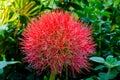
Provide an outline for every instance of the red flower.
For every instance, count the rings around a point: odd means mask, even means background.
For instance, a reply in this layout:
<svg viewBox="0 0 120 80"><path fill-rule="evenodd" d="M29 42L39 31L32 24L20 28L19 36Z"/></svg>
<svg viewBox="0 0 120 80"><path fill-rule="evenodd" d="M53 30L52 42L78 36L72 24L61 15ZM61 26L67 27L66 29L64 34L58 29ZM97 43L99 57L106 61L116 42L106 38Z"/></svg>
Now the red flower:
<svg viewBox="0 0 120 80"><path fill-rule="evenodd" d="M79 21L76 21L72 16L70 13L61 11L54 11L52 12L48 12L41 15L39 19L36 19L31 22L28 26L26 30L24 30L23 35L22 33L23 37L21 40L23 42L19 43L22 45L22 52L27 56L23 59L25 59L25 61L29 63L35 70L40 71L44 70L49 67L51 71L56 71L61 72L65 66L66 66L71 68L73 72L80 72L81 70L81 68L83 68L87 69L89 66L89 62L87 61L87 57L88 55L93 53L95 49L94 50L95 44L93 43L93 39L91 36L91 28L86 26L86 25Z"/></svg>

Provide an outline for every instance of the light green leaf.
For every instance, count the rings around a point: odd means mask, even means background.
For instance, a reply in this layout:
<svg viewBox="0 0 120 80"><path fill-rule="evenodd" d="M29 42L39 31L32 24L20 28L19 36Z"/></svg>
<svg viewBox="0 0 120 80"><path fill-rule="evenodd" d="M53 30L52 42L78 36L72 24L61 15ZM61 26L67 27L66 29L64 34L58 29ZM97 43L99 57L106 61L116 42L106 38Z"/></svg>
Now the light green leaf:
<svg viewBox="0 0 120 80"><path fill-rule="evenodd" d="M7 63L6 61L7 65L12 64L20 63L20 61L7 61Z"/></svg>
<svg viewBox="0 0 120 80"><path fill-rule="evenodd" d="M104 58L100 57L92 57L89 59L95 62L101 63L105 63L105 62Z"/></svg>
<svg viewBox="0 0 120 80"><path fill-rule="evenodd" d="M0 69L2 69L7 66L7 65L6 61L0 61Z"/></svg>
<svg viewBox="0 0 120 80"><path fill-rule="evenodd" d="M120 61L117 61L115 65L113 65L115 66L113 67L120 66Z"/></svg>
<svg viewBox="0 0 120 80"><path fill-rule="evenodd" d="M21 63L18 61L0 61L0 69L2 69L8 65L17 63Z"/></svg>

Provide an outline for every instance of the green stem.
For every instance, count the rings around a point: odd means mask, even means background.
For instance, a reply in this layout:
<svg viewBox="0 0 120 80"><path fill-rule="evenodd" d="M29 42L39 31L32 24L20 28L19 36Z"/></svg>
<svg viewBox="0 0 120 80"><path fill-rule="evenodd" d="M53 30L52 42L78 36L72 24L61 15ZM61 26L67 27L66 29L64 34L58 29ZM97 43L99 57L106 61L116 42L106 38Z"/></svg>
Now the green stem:
<svg viewBox="0 0 120 80"><path fill-rule="evenodd" d="M68 80L68 68L66 64L65 68L66 66L66 80Z"/></svg>
<svg viewBox="0 0 120 80"><path fill-rule="evenodd" d="M50 76L49 80L55 80L56 72L57 71L52 71L50 75Z"/></svg>
<svg viewBox="0 0 120 80"><path fill-rule="evenodd" d="M99 26L99 35L100 33L99 40L99 44L98 42L99 46L98 44L99 50L98 54L100 57L101 53L101 40L102 36L101 38L102 28L100 23Z"/></svg>
<svg viewBox="0 0 120 80"><path fill-rule="evenodd" d="M109 75L111 70L111 68L108 68L108 70L107 74Z"/></svg>

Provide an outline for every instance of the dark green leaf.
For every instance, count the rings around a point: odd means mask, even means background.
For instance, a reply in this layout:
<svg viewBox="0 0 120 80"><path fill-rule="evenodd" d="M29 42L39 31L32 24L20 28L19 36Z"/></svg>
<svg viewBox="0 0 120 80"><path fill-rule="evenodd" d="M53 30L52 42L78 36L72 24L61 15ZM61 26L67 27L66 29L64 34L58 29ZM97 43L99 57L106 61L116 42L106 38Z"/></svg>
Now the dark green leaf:
<svg viewBox="0 0 120 80"><path fill-rule="evenodd" d="M100 65L94 68L94 70L97 70L102 69L106 66L102 65Z"/></svg>
<svg viewBox="0 0 120 80"><path fill-rule="evenodd" d="M87 80L94 80L94 79L90 77L90 78L85 79Z"/></svg>
<svg viewBox="0 0 120 80"><path fill-rule="evenodd" d="M108 76L109 79L115 79L116 75L117 77L118 72L116 70L112 70Z"/></svg>
<svg viewBox="0 0 120 80"><path fill-rule="evenodd" d="M1 69L0 70L0 74L3 74L3 71L5 70Z"/></svg>
<svg viewBox="0 0 120 80"><path fill-rule="evenodd" d="M101 72L97 75L99 75L99 80L109 80L108 75L109 74Z"/></svg>

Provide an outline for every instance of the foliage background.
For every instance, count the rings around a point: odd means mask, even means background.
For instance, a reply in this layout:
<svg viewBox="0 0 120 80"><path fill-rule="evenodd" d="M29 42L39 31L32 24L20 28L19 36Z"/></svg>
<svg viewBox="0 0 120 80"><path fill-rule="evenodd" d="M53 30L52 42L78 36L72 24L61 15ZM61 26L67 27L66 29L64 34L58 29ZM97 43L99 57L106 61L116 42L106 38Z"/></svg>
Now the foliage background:
<svg viewBox="0 0 120 80"><path fill-rule="evenodd" d="M19 39L23 30L30 21L34 18L38 16L42 13L46 11L51 10L58 8L71 12L75 17L83 22L87 23L88 25L92 25L92 26L94 30L93 36L96 43L97 43L96 52L95 54L90 56L98 57L104 59L110 55L115 57L109 57L111 59L107 61L112 63L110 63L110 66L115 65L115 61L118 60L119 62L120 58L120 0L0 0L0 61L1 59L0 66L2 66L6 64L2 61L8 62L6 61L11 61L16 62L14 61L19 61L22 63L19 63L2 67L0 67L0 71L1 75L0 76L0 80L48 80L49 74L47 71L43 72L39 77L30 67L27 67L28 64L22 62L23 55L20 52L19 41L20 43ZM111 79L115 80L119 80L120 70L120 69L119 65L111 68L111 70L109 74L107 73L107 69L109 69L109 66L105 67L100 67L102 66L100 65L105 66L100 63L96 63L95 59L92 61L90 61L92 65L90 69L90 72L88 72L84 74L77 74L74 76L69 75L69 80L102 80L100 79L107 80ZM59 80L65 80L64 71L62 75L58 75L57 78ZM111 61L110 60L113 59L115 60ZM100 58L99 61L101 60ZM114 77L109 77L112 76Z"/></svg>

